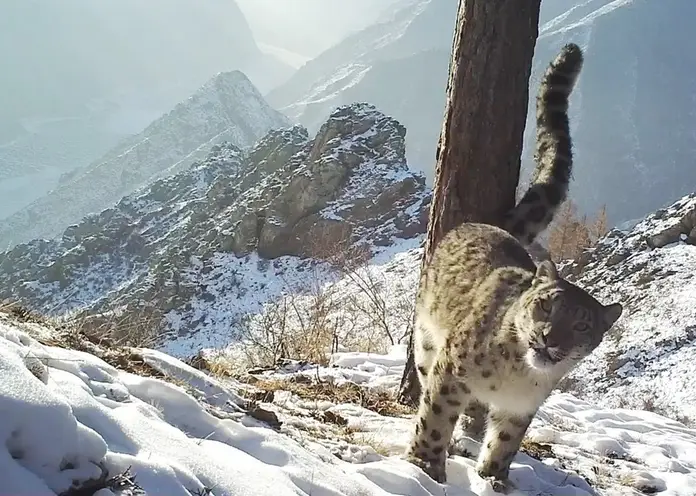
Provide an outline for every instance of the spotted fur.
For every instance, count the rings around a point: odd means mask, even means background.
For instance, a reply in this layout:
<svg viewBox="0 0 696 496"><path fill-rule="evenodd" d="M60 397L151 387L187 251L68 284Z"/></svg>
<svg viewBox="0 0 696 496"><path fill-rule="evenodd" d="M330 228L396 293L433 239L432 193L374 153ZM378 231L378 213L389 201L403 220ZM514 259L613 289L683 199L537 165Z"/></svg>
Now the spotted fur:
<svg viewBox="0 0 696 496"><path fill-rule="evenodd" d="M560 277L553 262L545 261L537 267L521 244L503 229L485 224L466 223L450 231L437 246L430 264L425 268L417 297L414 342L414 358L422 391L414 436L406 454L407 458L421 467L437 481L445 482L445 461L454 430L461 414L465 414L463 427L467 436L483 442L477 465L479 473L501 487L506 481L510 464L534 415L561 378L595 348L622 313L621 304L603 305L584 290Z"/></svg>
<svg viewBox="0 0 696 496"><path fill-rule="evenodd" d="M440 483L446 480L445 463L455 426L460 422L466 436L482 442L476 467L480 475L491 480L498 491L507 489L509 468L531 420L560 379L596 348L623 311L621 304L603 305L587 292L560 277L553 262L545 261L536 266L525 248L548 224L567 191L571 165L567 117L567 99L582 64L582 54L576 45L568 45L551 65L545 76L538 100L538 164L535 182L510 215L506 229L484 224L465 223L447 233L435 249L428 265L423 269L416 301L416 325L414 333L414 358L422 391L414 434L405 456ZM545 212L533 214L540 207Z"/></svg>
<svg viewBox="0 0 696 496"><path fill-rule="evenodd" d="M567 44L548 67L542 80L536 100L536 115L537 127L535 160L537 164L531 181L531 185L517 204L506 216L504 228L525 245L531 244L539 234L547 228L559 206L564 202L567 196L573 161L572 146L568 118L568 100L582 68L583 62L583 52L576 44Z"/></svg>

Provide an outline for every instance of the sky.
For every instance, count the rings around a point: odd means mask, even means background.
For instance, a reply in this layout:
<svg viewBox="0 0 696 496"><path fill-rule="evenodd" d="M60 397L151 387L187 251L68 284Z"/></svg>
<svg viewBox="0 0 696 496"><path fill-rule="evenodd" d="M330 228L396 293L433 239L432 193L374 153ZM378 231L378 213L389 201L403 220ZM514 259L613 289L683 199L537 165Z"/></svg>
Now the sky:
<svg viewBox="0 0 696 496"><path fill-rule="evenodd" d="M235 0L243 12L258 42L263 45L267 45L294 53L305 59L311 58L342 39L350 32L362 29L376 20L381 13L399 0Z"/></svg>

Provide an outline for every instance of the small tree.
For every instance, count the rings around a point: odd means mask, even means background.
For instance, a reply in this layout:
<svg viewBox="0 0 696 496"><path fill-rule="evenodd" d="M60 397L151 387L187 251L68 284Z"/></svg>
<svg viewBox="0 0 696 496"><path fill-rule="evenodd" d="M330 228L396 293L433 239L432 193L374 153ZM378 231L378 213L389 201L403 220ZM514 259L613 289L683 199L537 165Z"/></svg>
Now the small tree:
<svg viewBox="0 0 696 496"><path fill-rule="evenodd" d="M591 235L595 243L603 236L609 231L608 222L606 212L606 205L603 205L600 209L596 216L595 220L592 225L591 230Z"/></svg>
<svg viewBox="0 0 696 496"><path fill-rule="evenodd" d="M548 250L552 259L556 262L566 259L575 259L586 249L596 244L600 237L608 232L606 212L606 208L602 207L592 220L588 220L586 215L578 217L577 206L569 199L561 205L561 206L549 230L548 243Z"/></svg>

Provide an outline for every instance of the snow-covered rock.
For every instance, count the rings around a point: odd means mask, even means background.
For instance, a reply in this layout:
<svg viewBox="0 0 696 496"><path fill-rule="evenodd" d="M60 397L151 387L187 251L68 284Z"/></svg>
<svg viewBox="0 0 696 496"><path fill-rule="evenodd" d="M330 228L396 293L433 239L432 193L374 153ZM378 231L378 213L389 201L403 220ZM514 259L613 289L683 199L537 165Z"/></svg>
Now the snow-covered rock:
<svg viewBox="0 0 696 496"><path fill-rule="evenodd" d="M494 496L490 483L477 476L473 460L455 455L447 460L448 483L440 485L401 457L413 430L412 414L386 410L381 414L362 405L338 400L341 384L348 385L358 400L370 397L373 379L384 386L386 377L396 386L405 362L404 347L395 347L389 355L335 354L332 367L280 375L271 373L258 378L253 390L235 380L213 378L169 356L147 349L120 350L93 345L96 354L62 347L60 332L43 324L20 323L6 314L0 314L0 495L54 496L58 494L157 495L260 496L264 495L373 496ZM581 496L651 494L682 496L696 494L696 431L654 413L636 410L598 408L567 393L551 396L532 423L525 443L512 462L510 477L516 488L510 496ZM329 392L324 399L302 395L297 383ZM249 409L253 404L280 422L270 427ZM263 392L260 403L240 398L254 390ZM264 390L263 381L275 375L275 391ZM356 374L366 378L360 387L350 381ZM117 357L138 357L140 373L133 363ZM36 360L44 364L37 375Z"/></svg>
<svg viewBox="0 0 696 496"><path fill-rule="evenodd" d="M124 140L100 159L85 167L75 169L62 177L58 186L23 209L0 222L0 238L11 245L37 238L51 238L59 234L69 225L80 221L85 215L98 212L113 205L124 196L157 179L187 168L191 162L204 158L212 146L226 141L241 148L251 146L271 129L287 127L291 124L286 117L269 107L259 92L244 74L238 71L218 74L187 99L153 122L137 135Z"/></svg>
<svg viewBox="0 0 696 496"><path fill-rule="evenodd" d="M363 247L375 254L399 243L416 247L425 230L430 194L421 175L411 172L405 162L404 127L366 103L337 108L312 140L301 126L271 131L247 153L229 144L215 147L206 159L177 174L162 179L122 199L115 206L66 229L60 239L35 241L17 246L0 257L0 292L3 298L19 301L30 308L52 315L84 309L105 315L99 318L111 322L113 314L139 316L154 311L156 321L166 315L171 339L199 333L188 353L195 353L207 337L209 346L221 347L235 338L233 329L242 315L260 309L260 305L292 287L306 287L311 278L323 278L311 255L317 255L314 245L321 241L323 249Z"/></svg>

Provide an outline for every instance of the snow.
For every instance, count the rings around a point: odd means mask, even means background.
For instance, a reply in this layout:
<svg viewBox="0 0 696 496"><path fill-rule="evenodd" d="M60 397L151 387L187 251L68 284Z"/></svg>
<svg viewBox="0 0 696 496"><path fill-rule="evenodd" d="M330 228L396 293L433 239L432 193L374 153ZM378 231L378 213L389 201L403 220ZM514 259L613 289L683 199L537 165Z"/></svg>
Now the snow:
<svg viewBox="0 0 696 496"><path fill-rule="evenodd" d="M0 318L0 468L2 479L0 494L55 495L107 475L99 487L108 487L108 480L123 473L120 490L101 489L98 496L148 494L187 495L196 494L248 496L266 495L359 496L378 495L449 496L494 495L489 483L477 476L472 460L455 455L448 460L448 484L439 485L399 456L409 440L412 424L411 415L382 415L355 404L303 398L282 389L260 407L275 412L282 424L278 432L245 413L241 382L213 378L163 353L152 350L136 350L163 378L145 377L117 369L91 354L39 343L56 332L38 324L18 324L3 314ZM635 410L598 408L563 392L550 397L529 428L528 441L544 449L540 461L520 451L512 464L511 479L517 488L513 495L611 495L647 493L680 496L696 494L696 431L654 413ZM326 383L331 376L359 382L367 388L380 384L393 393L404 366L405 346L395 346L385 355L358 353L335 353L328 367L313 367L313 373ZM309 374L309 366L300 371L268 372L259 378L289 380L300 374ZM317 420L328 412L346 421L344 427Z"/></svg>
<svg viewBox="0 0 696 496"><path fill-rule="evenodd" d="M553 34L566 32L574 30L580 27L588 27L595 21L602 16L608 15L617 9L628 6L634 1L632 0L584 0L557 17L545 23L540 29L540 38Z"/></svg>

